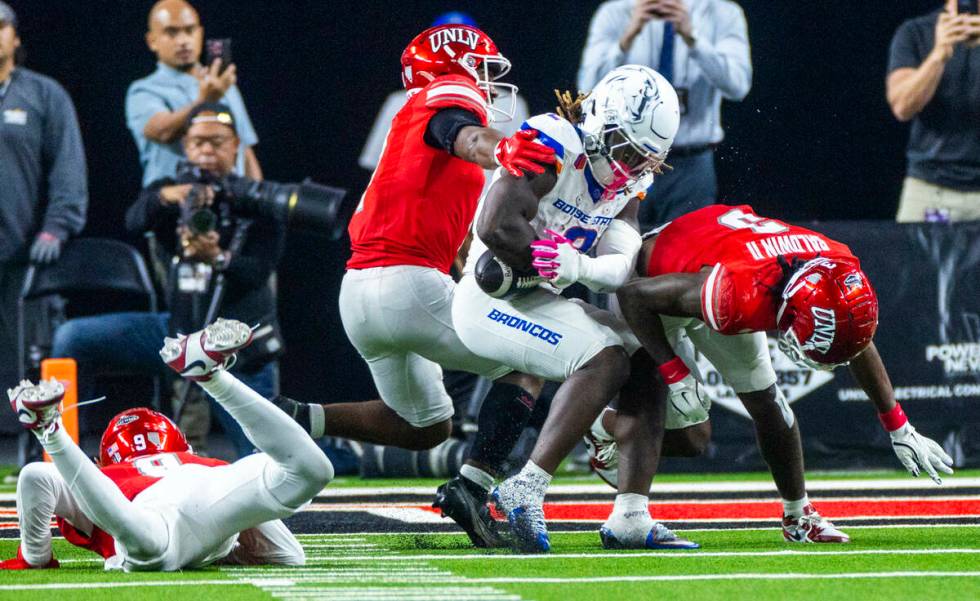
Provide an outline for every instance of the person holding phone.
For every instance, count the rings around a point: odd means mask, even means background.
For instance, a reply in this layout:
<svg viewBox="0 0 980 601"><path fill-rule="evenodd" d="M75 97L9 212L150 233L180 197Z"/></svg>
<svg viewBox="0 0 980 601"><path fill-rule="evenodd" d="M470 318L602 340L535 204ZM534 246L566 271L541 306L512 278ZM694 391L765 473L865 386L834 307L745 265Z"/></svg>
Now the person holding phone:
<svg viewBox="0 0 980 601"><path fill-rule="evenodd" d="M237 126L241 144L235 167L235 173L257 180L262 179L262 171L254 150L258 139L237 86L237 68L231 61L231 40L207 40L208 54L204 66L200 61L204 43L204 34L197 11L184 0L160 0L151 9L148 20L147 45L157 56L158 64L156 71L130 85L126 98L126 120L139 150L144 186L162 178L174 178L178 164L184 157L181 141L185 131L188 116L198 105L218 102L229 106Z"/></svg>
<svg viewBox="0 0 980 601"><path fill-rule="evenodd" d="M980 219L980 18L977 0L947 0L942 8L905 22L896 31L891 44L886 85L887 99L894 115L900 122L912 122L907 151L907 170L896 219L900 222L948 222Z"/></svg>
<svg viewBox="0 0 980 601"><path fill-rule="evenodd" d="M647 193L651 200L641 203L639 219L642 232L646 232L683 214L717 202L717 184L714 163L714 150L724 137L721 121L721 99L740 101L748 94L753 78L745 15L737 3L727 0L612 0L603 3L593 17L578 74L578 91L589 92L605 73L624 64L640 64L656 69L674 86L680 103L681 122L670 156L669 169L658 175Z"/></svg>

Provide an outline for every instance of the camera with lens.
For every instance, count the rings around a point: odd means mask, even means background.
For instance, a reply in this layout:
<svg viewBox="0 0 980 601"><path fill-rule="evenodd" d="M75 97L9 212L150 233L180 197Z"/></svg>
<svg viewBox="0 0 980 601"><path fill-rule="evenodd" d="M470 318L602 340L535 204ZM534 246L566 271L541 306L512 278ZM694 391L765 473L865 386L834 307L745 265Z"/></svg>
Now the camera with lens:
<svg viewBox="0 0 980 601"><path fill-rule="evenodd" d="M179 184L195 184L181 208L181 222L196 234L209 232L217 227L217 216L208 206L203 186L209 186L213 191L216 198L229 203L233 213L242 217L278 220L285 224L324 233L334 242L341 238L355 206L347 197L347 190L314 183L308 178L300 183L281 183L270 181L259 181L233 174L221 177L183 160L178 166L176 179Z"/></svg>

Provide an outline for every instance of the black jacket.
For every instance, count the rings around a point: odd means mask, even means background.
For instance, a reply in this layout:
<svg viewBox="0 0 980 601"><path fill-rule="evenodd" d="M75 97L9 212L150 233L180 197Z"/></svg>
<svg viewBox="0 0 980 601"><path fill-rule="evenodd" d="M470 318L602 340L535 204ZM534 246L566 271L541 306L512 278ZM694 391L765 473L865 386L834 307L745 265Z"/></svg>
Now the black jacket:
<svg viewBox="0 0 980 601"><path fill-rule="evenodd" d="M239 253L233 255L225 269L225 293L217 316L243 321L248 324L271 323L276 317L276 299L269 285L269 279L283 253L285 242L285 226L278 221L259 218L252 220L238 216L231 210L231 203L219 194L211 207L219 217L217 230L220 236L219 245L226 250L238 223L251 221L244 244ZM153 230L162 252L166 252L168 256L162 258L169 265L172 257L178 254L178 240L177 231L180 212L177 206L162 204L159 197L159 189L176 183L173 179L165 178L152 183L144 189L126 214L126 228L130 233L139 234ZM168 297L177 298L168 291Z"/></svg>

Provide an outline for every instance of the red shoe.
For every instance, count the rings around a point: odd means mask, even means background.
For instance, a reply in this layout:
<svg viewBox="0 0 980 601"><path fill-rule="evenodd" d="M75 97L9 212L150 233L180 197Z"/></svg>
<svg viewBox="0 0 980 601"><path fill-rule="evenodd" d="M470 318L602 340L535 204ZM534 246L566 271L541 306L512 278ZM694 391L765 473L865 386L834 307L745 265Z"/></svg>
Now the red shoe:
<svg viewBox="0 0 980 601"><path fill-rule="evenodd" d="M15 570L38 569L52 569L61 567L59 563L53 556L46 565L40 566L35 566L28 563L24 558L20 547L18 547L16 557L9 559L0 561L0 570Z"/></svg>
<svg viewBox="0 0 980 601"><path fill-rule="evenodd" d="M846 543L850 541L849 536L839 530L829 521L821 517L811 503L804 507L804 515L794 518L783 516L783 535L786 541L801 543Z"/></svg>
<svg viewBox="0 0 980 601"><path fill-rule="evenodd" d="M251 343L253 336L252 329L242 322L220 318L202 330L176 338L165 338L164 345L160 352L161 357L168 366L182 376L195 381L209 381L216 370L229 368L234 365L234 354Z"/></svg>
<svg viewBox="0 0 980 601"><path fill-rule="evenodd" d="M23 380L14 388L8 389L7 393L12 408L18 418L20 424L26 429L38 431L43 430L56 421L60 414L58 409L65 393L64 384L52 378L34 384L28 380Z"/></svg>

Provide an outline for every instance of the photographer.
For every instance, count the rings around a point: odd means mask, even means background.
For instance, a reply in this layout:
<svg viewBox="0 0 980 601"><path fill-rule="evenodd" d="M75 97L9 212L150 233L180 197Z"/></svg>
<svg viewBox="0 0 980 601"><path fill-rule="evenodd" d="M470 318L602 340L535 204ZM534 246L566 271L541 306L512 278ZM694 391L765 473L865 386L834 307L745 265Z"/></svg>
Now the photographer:
<svg viewBox="0 0 980 601"><path fill-rule="evenodd" d="M162 336L194 331L209 319L219 316L259 325L255 342L240 357L232 372L254 390L267 397L276 395L278 387L278 365L276 359L283 349L276 325L276 302L269 280L284 249L285 220L273 217L241 216L240 206L260 200L249 196L265 191L250 180L231 175L240 143L231 111L224 105L208 103L196 107L190 114L183 144L189 163L178 170L178 179L165 178L149 184L126 214L126 228L133 233L154 232L151 248L158 267L166 266L169 313L118 313L71 320L56 331L53 356L74 357L82 370L114 368L163 375L169 371L156 353ZM252 446L232 418L217 405L213 405L220 422L241 456L252 452Z"/></svg>

